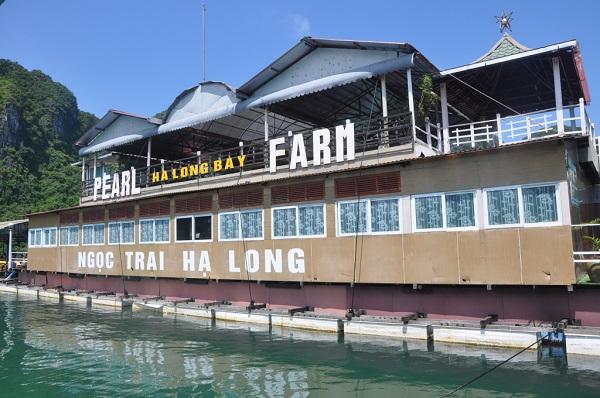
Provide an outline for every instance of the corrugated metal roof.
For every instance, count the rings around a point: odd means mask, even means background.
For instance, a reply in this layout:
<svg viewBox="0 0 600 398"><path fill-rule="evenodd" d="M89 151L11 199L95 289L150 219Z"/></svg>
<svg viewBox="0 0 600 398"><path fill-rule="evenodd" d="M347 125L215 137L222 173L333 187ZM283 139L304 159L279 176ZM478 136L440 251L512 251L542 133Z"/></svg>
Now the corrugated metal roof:
<svg viewBox="0 0 600 398"><path fill-rule="evenodd" d="M161 125L158 129L158 134L164 133L181 129L234 114L243 112L249 109L263 107L272 104L354 82L363 79L368 79L374 76L378 76L392 71L410 68L413 64L413 54L407 54L391 59L363 66L354 70L339 73L285 88L278 91L261 96L253 96L237 103L214 109L183 119Z"/></svg>
<svg viewBox="0 0 600 398"><path fill-rule="evenodd" d="M20 219L22 220L18 220L6 221L0 222L0 230L11 227L16 225L28 223L29 220L27 219Z"/></svg>
<svg viewBox="0 0 600 398"><path fill-rule="evenodd" d="M100 120L78 139L75 143L76 146L85 146L89 144L99 134L113 123L117 119L122 116L145 120L153 124L158 125L162 122L160 120L130 113L119 110L114 109L110 109Z"/></svg>
<svg viewBox="0 0 600 398"><path fill-rule="evenodd" d="M301 41L237 89L238 93L249 96L260 87L265 84L311 52L317 48L344 48L364 50L384 50L401 52L407 54L416 52L416 49L411 45L407 43L395 42L382 42L351 40L327 39L322 38L305 37L300 40Z"/></svg>

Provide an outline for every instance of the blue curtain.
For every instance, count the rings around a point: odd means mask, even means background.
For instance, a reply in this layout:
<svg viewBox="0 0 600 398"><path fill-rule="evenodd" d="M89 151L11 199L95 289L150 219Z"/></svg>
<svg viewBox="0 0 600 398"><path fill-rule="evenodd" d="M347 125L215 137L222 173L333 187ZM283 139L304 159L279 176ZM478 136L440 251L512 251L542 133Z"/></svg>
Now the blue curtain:
<svg viewBox="0 0 600 398"><path fill-rule="evenodd" d="M299 234L302 236L314 236L323 235L325 231L324 218L324 206L321 204L318 205L299 206Z"/></svg>
<svg viewBox="0 0 600 398"><path fill-rule="evenodd" d="M445 194L446 204L446 220L448 228L459 227L468 227L475 226L474 193L461 193L459 194Z"/></svg>
<svg viewBox="0 0 600 398"><path fill-rule="evenodd" d="M360 232L367 232L367 202L362 201L360 202L350 202L340 203L339 206L340 232L344 234L350 234Z"/></svg>
<svg viewBox="0 0 600 398"><path fill-rule="evenodd" d="M553 222L558 220L556 197L556 191L555 186L542 186L538 187L526 187L522 188L525 222L528 223Z"/></svg>
<svg viewBox="0 0 600 398"><path fill-rule="evenodd" d="M487 191L488 223L491 225L518 224L520 221L518 199L518 191L516 188L512 189Z"/></svg>
<svg viewBox="0 0 600 398"><path fill-rule="evenodd" d="M441 196L430 196L428 197L421 197L415 198L415 207L416 229L426 229L443 228L442 209L442 205Z"/></svg>
<svg viewBox="0 0 600 398"><path fill-rule="evenodd" d="M74 245L78 245L79 243L79 227L77 226L73 226L69 228L69 244Z"/></svg>
<svg viewBox="0 0 600 398"><path fill-rule="evenodd" d="M93 226L94 236L93 241L94 239L94 244L104 244L104 224L98 224Z"/></svg>
<svg viewBox="0 0 600 398"><path fill-rule="evenodd" d="M296 217L296 208L285 208L281 209L273 209L273 233L275 237L279 237L294 236L297 234Z"/></svg>
<svg viewBox="0 0 600 398"><path fill-rule="evenodd" d="M398 199L388 199L384 200L371 200L371 232L383 232L400 231L400 226L399 205Z"/></svg>
<svg viewBox="0 0 600 398"><path fill-rule="evenodd" d="M120 243L120 224L118 223L110 223L109 226L109 244L116 244Z"/></svg>
<svg viewBox="0 0 600 398"><path fill-rule="evenodd" d="M61 246L70 244L69 243L69 228L67 227L61 227L60 230L60 244Z"/></svg>
<svg viewBox="0 0 600 398"><path fill-rule="evenodd" d="M93 244L93 226L91 225L87 225L83 226L83 244Z"/></svg>
<svg viewBox="0 0 600 398"><path fill-rule="evenodd" d="M239 213L228 213L226 214L221 214L219 222L220 222L220 239L239 239Z"/></svg>
<svg viewBox="0 0 600 398"><path fill-rule="evenodd" d="M169 237L169 221L168 219L165 219L161 220L155 220L155 229L154 227L155 235L155 241L158 242L167 242L170 240Z"/></svg>
<svg viewBox="0 0 600 398"><path fill-rule="evenodd" d="M153 228L154 230L154 224L153 220L141 220L140 222L141 236L141 242L153 242L154 240L154 233Z"/></svg>
<svg viewBox="0 0 600 398"><path fill-rule="evenodd" d="M125 222L121 223L121 243L134 243L134 223L132 222Z"/></svg>
<svg viewBox="0 0 600 398"><path fill-rule="evenodd" d="M245 211L241 213L241 217L242 237L246 239L257 238L262 238L263 234L262 227L262 211Z"/></svg>

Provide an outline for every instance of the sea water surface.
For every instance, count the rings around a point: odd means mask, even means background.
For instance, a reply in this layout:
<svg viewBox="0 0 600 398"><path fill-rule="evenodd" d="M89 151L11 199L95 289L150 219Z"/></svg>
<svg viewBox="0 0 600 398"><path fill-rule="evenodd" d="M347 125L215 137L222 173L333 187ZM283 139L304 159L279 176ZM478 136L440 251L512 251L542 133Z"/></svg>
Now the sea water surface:
<svg viewBox="0 0 600 398"><path fill-rule="evenodd" d="M336 397L434 397L442 395L512 355L516 350L495 350L452 345L427 346L425 342L304 332L246 325L167 317L137 312L107 310L0 294L0 397ZM538 363L536 351L523 354L453 396L466 397L600 397L600 357L570 356L566 365L563 360L549 360Z"/></svg>

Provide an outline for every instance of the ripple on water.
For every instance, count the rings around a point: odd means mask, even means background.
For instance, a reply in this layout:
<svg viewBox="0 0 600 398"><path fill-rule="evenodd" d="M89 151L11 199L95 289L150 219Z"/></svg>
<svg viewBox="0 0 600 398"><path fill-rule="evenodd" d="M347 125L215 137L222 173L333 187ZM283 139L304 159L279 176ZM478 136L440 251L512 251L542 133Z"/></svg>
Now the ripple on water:
<svg viewBox="0 0 600 398"><path fill-rule="evenodd" d="M12 371L0 373L1 394L8 396L35 396L54 397L77 396L136 397L143 396L190 397L307 397L342 396L379 397L392 396L421 397L438 396L513 354L513 350L492 350L436 344L435 351L428 351L424 342L347 336L341 343L335 335L273 328L218 322L215 327L208 320L172 318L128 311L98 310L75 304L61 304L32 300L18 300L11 296L0 295L0 354L3 368ZM600 363L569 357L569 369L537 364L535 353L526 353L517 361L495 371L458 396L557 396L600 396Z"/></svg>

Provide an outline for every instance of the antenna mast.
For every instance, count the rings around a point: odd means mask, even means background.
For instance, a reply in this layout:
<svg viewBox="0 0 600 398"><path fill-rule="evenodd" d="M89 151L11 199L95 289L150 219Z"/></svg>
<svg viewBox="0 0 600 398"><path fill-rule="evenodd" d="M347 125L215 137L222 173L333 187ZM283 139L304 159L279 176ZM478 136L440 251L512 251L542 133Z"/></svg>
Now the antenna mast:
<svg viewBox="0 0 600 398"><path fill-rule="evenodd" d="M206 8L206 4L204 3L203 2L201 6L202 10L202 82L206 81L206 27L205 22Z"/></svg>

